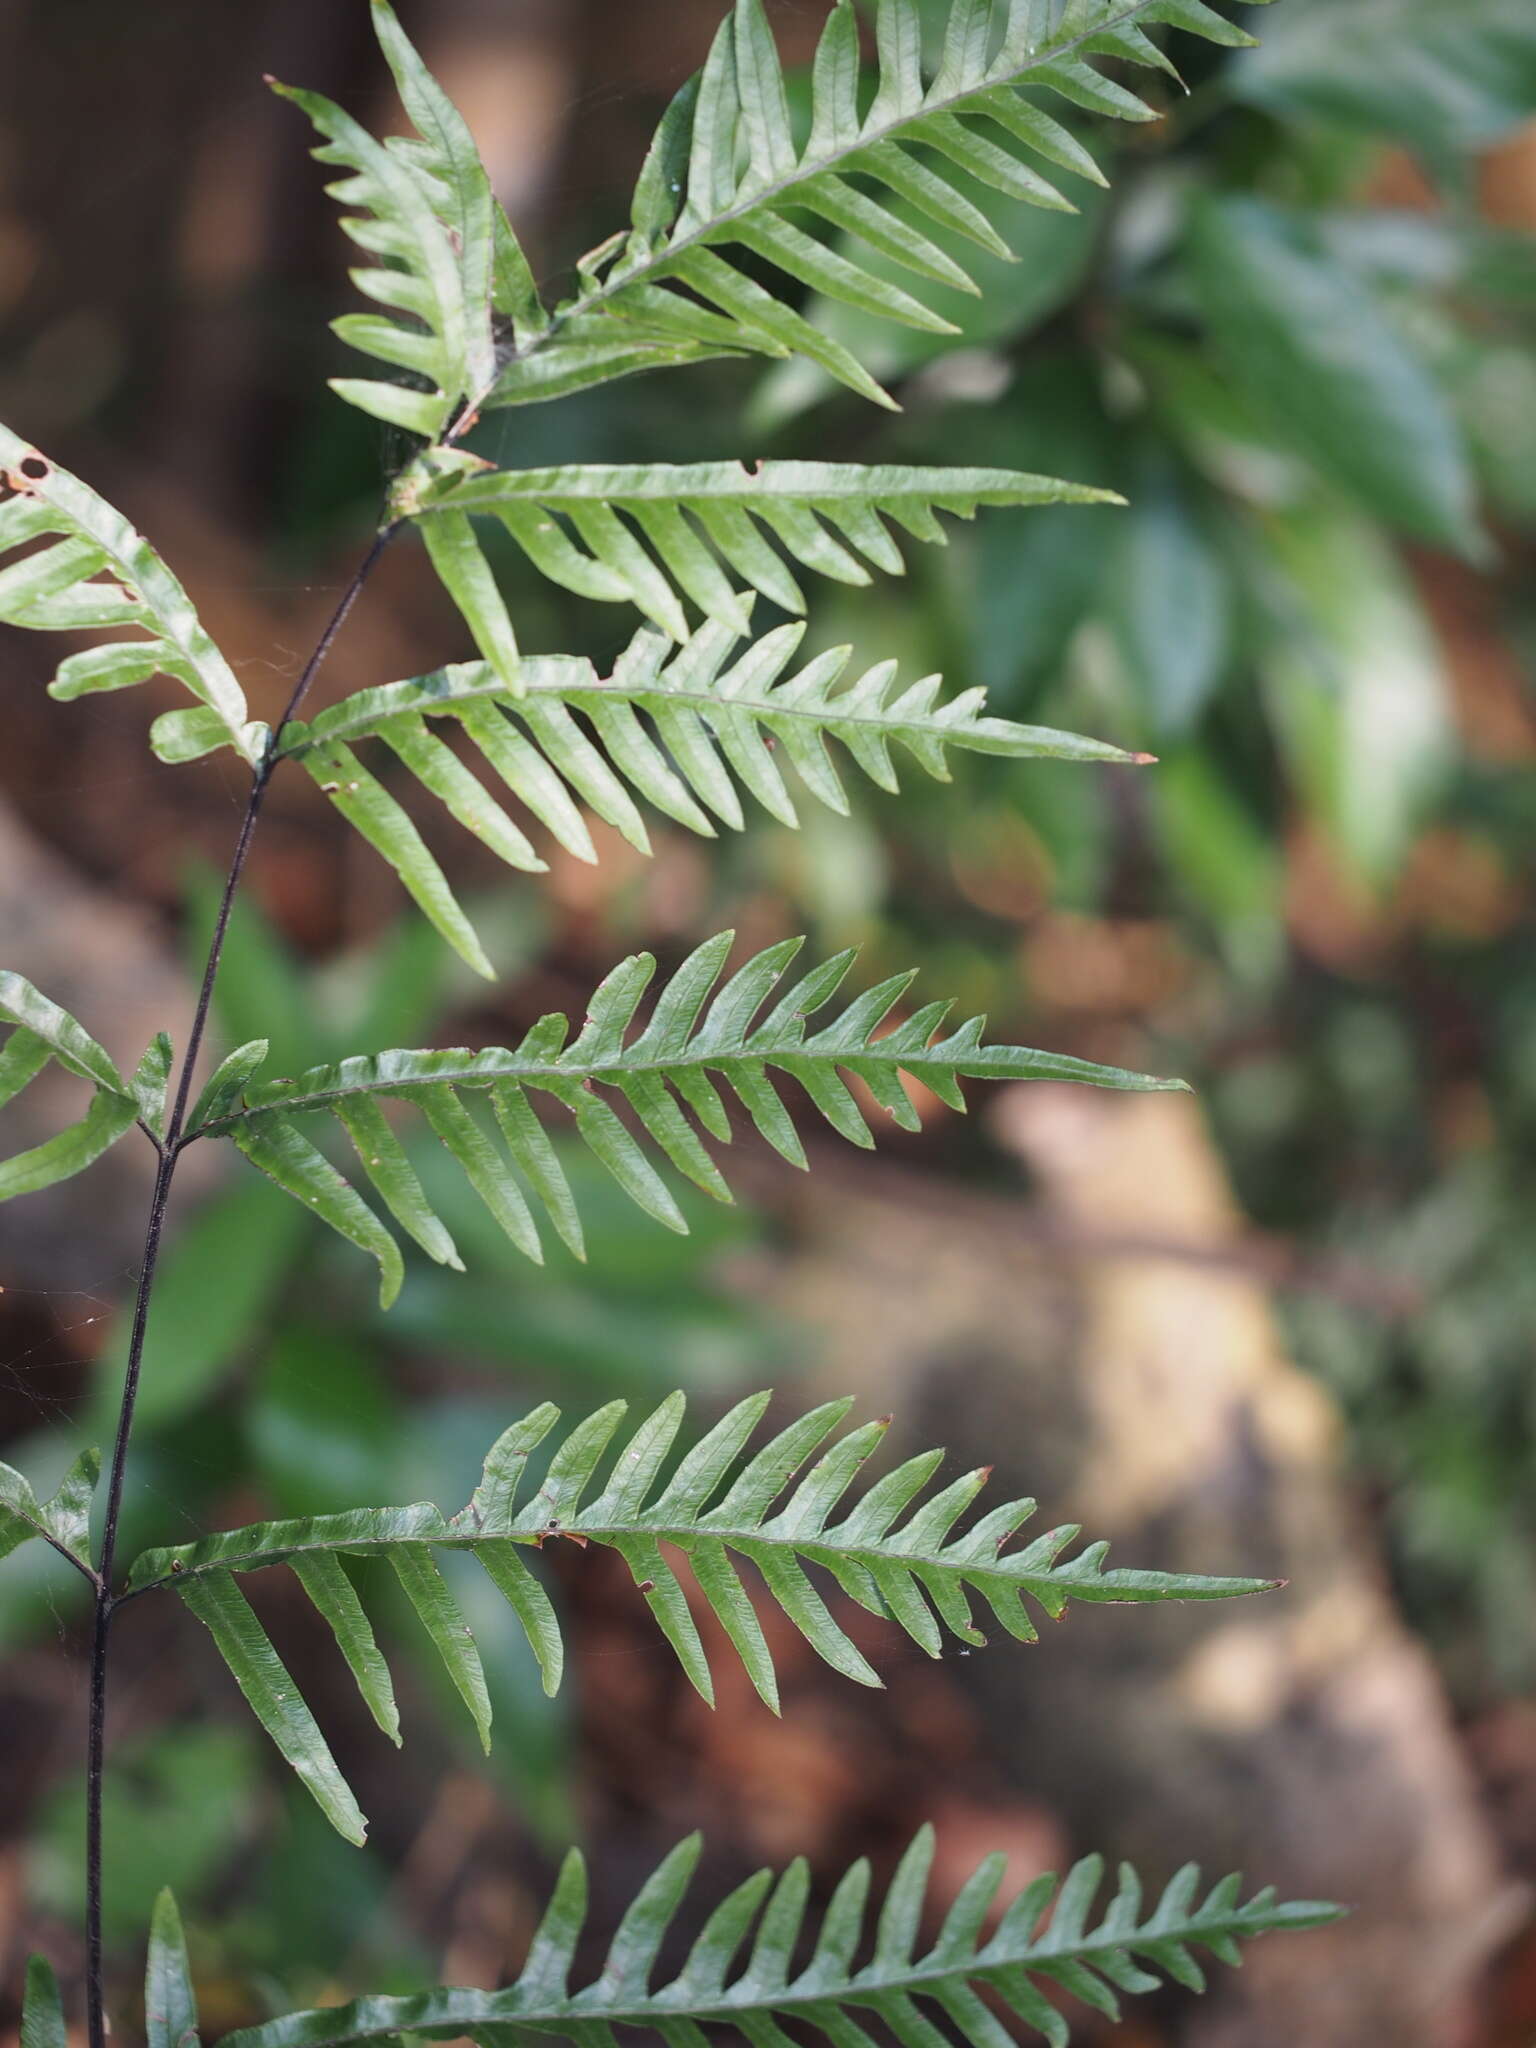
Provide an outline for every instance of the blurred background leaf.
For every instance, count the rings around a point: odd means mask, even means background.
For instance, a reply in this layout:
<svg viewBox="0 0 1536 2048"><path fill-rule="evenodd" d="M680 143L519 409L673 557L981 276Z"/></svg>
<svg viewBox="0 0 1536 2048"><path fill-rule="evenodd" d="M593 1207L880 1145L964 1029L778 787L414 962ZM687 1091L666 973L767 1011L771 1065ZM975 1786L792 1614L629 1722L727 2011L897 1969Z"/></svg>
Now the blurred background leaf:
<svg viewBox="0 0 1536 2048"><path fill-rule="evenodd" d="M1302 0L1279 15L1264 18L1262 45L1233 60L1234 91L1247 102L1290 116L1310 116L1347 123L1369 136L1388 136L1437 157L1484 148L1527 118L1536 90L1536 26L1519 0L1471 0L1452 15L1429 0Z"/></svg>

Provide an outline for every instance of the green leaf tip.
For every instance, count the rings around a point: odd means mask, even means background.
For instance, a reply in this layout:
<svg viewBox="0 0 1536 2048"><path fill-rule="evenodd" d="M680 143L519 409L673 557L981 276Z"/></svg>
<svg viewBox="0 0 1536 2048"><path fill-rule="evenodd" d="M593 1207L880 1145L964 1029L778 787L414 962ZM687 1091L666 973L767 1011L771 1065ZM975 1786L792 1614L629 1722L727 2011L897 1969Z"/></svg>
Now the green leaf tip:
<svg viewBox="0 0 1536 2048"><path fill-rule="evenodd" d="M58 1980L51 1963L41 1955L34 1954L28 1958L25 1974L19 2048L68 2048L68 2037Z"/></svg>
<svg viewBox="0 0 1536 2048"><path fill-rule="evenodd" d="M357 1847L366 1841L367 1824L310 1711L230 1572L221 1570L188 1577L176 1587L186 1606L208 1629L224 1661L260 1723L338 1832Z"/></svg>
<svg viewBox="0 0 1536 2048"><path fill-rule="evenodd" d="M198 2016L180 1913L170 1888L160 1891L153 1906L145 1979L145 2011L147 2048L199 2048Z"/></svg>

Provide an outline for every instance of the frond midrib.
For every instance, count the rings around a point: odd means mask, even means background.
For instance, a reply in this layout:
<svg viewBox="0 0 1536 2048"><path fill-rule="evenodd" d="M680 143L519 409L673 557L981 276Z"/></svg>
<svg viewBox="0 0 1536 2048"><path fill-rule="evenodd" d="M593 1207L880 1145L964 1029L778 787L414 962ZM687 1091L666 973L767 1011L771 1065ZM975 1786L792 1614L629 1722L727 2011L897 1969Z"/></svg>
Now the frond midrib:
<svg viewBox="0 0 1536 2048"><path fill-rule="evenodd" d="M935 1964L929 1957L901 1968L882 1970L872 1963L834 1987L812 1991L756 1989L735 1997L730 1988L709 2000L693 2000L670 1984L645 1998L621 2005L591 1998L592 1986L561 2000L519 2003L517 1986L496 1993L464 1989L452 2012L435 2021L412 2022L411 2007L443 1996L361 2001L395 2009L367 2028L315 2037L306 2048L322 2048L323 2041L348 2042L404 2031L421 2031L442 2037L453 2024L508 2022L533 2027L588 2017L611 2024L647 2027L659 2019L691 2018L700 2023L729 2025L747 2013L814 2020L818 2010L922 1994L942 1985L988 1979L1003 1971L1049 1972L1052 1966L1136 1953L1154 1953L1159 1945L1252 1937L1257 1916L1251 1902L1216 1915L1194 1914L1165 1927L1137 1926L1122 1930L1095 1929L1066 1944L1042 1945L1027 1941L1000 1953L992 1943L969 1958ZM261 2048L262 2029L228 2035L220 2048Z"/></svg>
<svg viewBox="0 0 1536 2048"><path fill-rule="evenodd" d="M592 312L630 285L661 276L678 257L771 201L782 202L795 186L834 171L849 158L892 138L915 120L962 109L964 102L1004 85L1016 83L1041 66L1068 58L1098 37L1131 22L1156 4L1156 0L1134 0L1124 10L1045 50L1035 52L1015 70L993 76L905 112L874 131L862 131L857 138L810 165L798 162L792 172L752 187L749 195L688 233L668 241L665 248L629 268L618 267L597 289L551 313L547 328L499 355L496 382L500 382L508 367L535 357L569 321Z"/></svg>
<svg viewBox="0 0 1536 2048"><path fill-rule="evenodd" d="M775 504L775 493L764 488L764 476L788 469L813 473L792 490L784 488L779 495L811 504L919 499L947 509L944 500L997 497L1013 503L1019 486L1044 484L1082 494L1087 500L1115 500L1118 495L1031 472L976 465L862 464L785 457L768 459L757 471L731 459L684 464L575 463L495 469L454 479L441 496L421 499L422 510L453 509L490 514L509 499L563 509L567 503L740 503L749 511ZM586 493L545 484L547 479L595 472L619 484ZM892 471L913 481L891 482Z"/></svg>
<svg viewBox="0 0 1536 2048"><path fill-rule="evenodd" d="M637 1058L625 1051L606 1059L585 1057L575 1065L521 1058L508 1048L490 1048L471 1056L467 1066L434 1070L431 1074L355 1086L318 1088L299 1094L287 1093L222 1114L188 1133L186 1142L224 1133L261 1115L301 1115L356 1096L389 1096L408 1101L413 1091L441 1086L473 1088L508 1079L557 1094L589 1080L617 1085L630 1076L667 1073L693 1067L729 1074L733 1066L803 1060L853 1068L860 1062L876 1060L918 1076L927 1068L962 1076L972 1055L1030 1049L972 1044L956 1059L941 1058L943 1046L891 1048L888 1038L835 1049L816 1046L815 1041L750 1043L723 1050L685 1048L676 1054Z"/></svg>
<svg viewBox="0 0 1536 2048"><path fill-rule="evenodd" d="M533 657L522 665L527 697L545 696L580 705L583 701L632 703L645 710L680 706L706 714L712 711L741 712L759 721L791 720L820 731L834 725L865 727L898 736L902 730L933 729L938 737L951 730L957 741L965 736L965 726L944 727L941 708L925 717L842 707L837 698L821 704L785 703L772 693L750 695L652 684L632 686L616 678L569 683L539 680L540 662L567 662L575 657ZM487 663L469 662L436 673L475 678L464 687L455 686L452 696L431 696L393 710L360 712L356 718L284 742L276 758L296 758L328 747L374 736L395 717L451 715L454 704L488 698L500 700L514 711L519 701Z"/></svg>
<svg viewBox="0 0 1536 2048"><path fill-rule="evenodd" d="M1018 1558L970 1559L941 1551L906 1549L873 1541L838 1543L836 1529L803 1536L775 1532L769 1524L724 1527L703 1519L691 1522L643 1515L601 1526L578 1519L535 1522L524 1517L508 1528L456 1529L445 1518L437 1530L424 1527L397 1535L359 1536L258 1546L170 1570L131 1588L131 1597L164 1586L176 1587L210 1574L281 1567L294 1558L320 1554L367 1556L398 1548L473 1550L489 1542L510 1541L529 1549L563 1536L609 1545L637 1536L650 1536L686 1549L700 1536L749 1555L751 1546L767 1545L819 1564L827 1560L869 1567L891 1565L919 1572L947 1572L975 1586L990 1577L1021 1590L1117 1585L1116 1570L1074 1579L1075 1560L1018 1570ZM1210 1585L1268 1587L1274 1582L1237 1578L1206 1580ZM1069 1524L1063 1544L1076 1540L1077 1528Z"/></svg>

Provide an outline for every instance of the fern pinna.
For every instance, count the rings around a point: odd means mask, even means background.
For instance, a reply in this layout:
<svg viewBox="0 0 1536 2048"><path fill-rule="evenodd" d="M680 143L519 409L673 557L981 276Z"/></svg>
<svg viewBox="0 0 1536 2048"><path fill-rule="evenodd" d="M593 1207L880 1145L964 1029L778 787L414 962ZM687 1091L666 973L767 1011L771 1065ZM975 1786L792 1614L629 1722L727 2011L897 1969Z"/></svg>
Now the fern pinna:
<svg viewBox="0 0 1536 2048"><path fill-rule="evenodd" d="M223 2037L228 2048L341 2048L413 2037L496 2043L524 2032L573 2043L614 2042L614 2026L645 2030L672 2048L703 2048L709 2026L731 2027L758 2048L784 2048L788 2019L834 2048L873 2048L866 2020L882 2024L903 2048L932 2048L949 2037L934 2022L942 2018L967 2048L1000 2048L1010 2038L982 1991L1054 2048L1068 2048L1071 2029L1055 2000L1064 1992L1113 2021L1122 2015L1117 1993L1156 1991L1165 1980L1199 1992L1206 1980L1195 1950L1235 1967L1245 1938L1326 1924L1335 1909L1315 1902L1279 1902L1268 1888L1243 1901L1240 1878L1231 1875L1203 1892L1197 1865L1183 1865L1150 1907L1138 1874L1125 1863L1102 1913L1103 1858L1084 1857L1061 1878L1043 1874L1009 1899L990 1934L1007 1860L987 1857L955 1897L930 1947L920 1943L935 1837L926 1826L910 1844L878 1905L868 1960L860 1964L873 1890L870 1866L861 1859L843 1874L820 1921L808 1960L796 1967L808 1932L810 1872L802 1859L776 1874L763 1869L733 1889L709 1915L676 1975L653 1987L658 1957L685 1902L703 1847L697 1835L678 1844L636 1894L611 1939L599 1976L575 1991L570 1982L587 1917L587 1866L579 1850L568 1853L519 1977L500 1991L448 1988L299 2012ZM185 1941L173 1898L165 1891L155 1906L144 1983L149 2048L202 2048ZM64 2048L63 2009L51 1967L34 1957L28 1979L29 2048Z"/></svg>
<svg viewBox="0 0 1536 2048"><path fill-rule="evenodd" d="M189 1145L224 1140L377 1264L386 1306L404 1272L394 1224L443 1265L461 1261L415 1163L423 1143L443 1148L517 1248L544 1257L543 1219L581 1257L582 1219L541 1107L553 1103L625 1192L664 1226L685 1222L660 1162L722 1200L730 1193L716 1154L743 1118L788 1161L807 1164L785 1083L843 1140L868 1146L871 1110L916 1129L906 1075L958 1110L963 1079L1054 1079L1131 1090L1183 1084L1004 1044L887 977L828 1015L852 954L797 972L794 938L733 962L730 932L705 941L653 992L656 961L639 953L603 981L579 1026L544 1016L513 1046L369 1051L292 1076L269 1075L264 1041L233 1048L193 1092L230 910L271 778L292 763L314 779L460 956L488 975L493 963L393 783L408 782L517 871L542 870L541 837L594 861L593 818L649 850L648 809L698 834L746 827L750 804L793 826L802 800L847 811L846 767L896 793L899 755L942 781L952 750L1080 763L1146 761L1103 742L988 716L981 694L830 650L801 661L802 572L852 584L905 566L894 529L923 544L990 507L1100 502L1105 492L1030 474L785 460L500 469L463 444L481 414L712 356L804 357L881 406L897 401L799 308L803 292L922 327L942 326L923 286L971 289L965 245L1006 254L975 192L1065 208L1055 177L1101 178L1074 117L1147 118L1119 71L1173 71L1158 26L1232 45L1249 39L1197 0L952 0L931 47L917 0L832 1L798 122L761 0L735 0L701 71L672 101L639 175L629 224L577 263L573 293L546 304L461 117L419 61L386 0L371 8L413 132L380 140L319 94L279 87L317 126L371 310L336 321L341 339L402 376L337 379L341 398L422 441L391 484L386 521L275 724L258 722L176 578L115 510L15 433L0 432L0 621L74 638L49 687L62 700L168 676L194 699L155 718L149 741L167 765L232 751L252 786L182 1055L160 1033L127 1079L87 1030L16 971L0 974L0 1106L53 1065L90 1091L78 1122L0 1164L0 1199L67 1180L137 1128L158 1160L118 1426L93 1550L100 1458L86 1450L50 1499L0 1465L0 1557L36 1538L90 1582L94 1600L87 1800L86 2014L93 2048L106 2040L101 1874L108 1624L119 1607L158 1591L197 1616L278 1749L344 1836L361 1842L367 1825L325 1736L237 1583L259 1567L291 1570L327 1626L379 1728L398 1742L400 1714L353 1561L387 1563L487 1743L491 1705L477 1646L437 1558L467 1551L503 1595L553 1691L564 1661L559 1618L529 1556L562 1537L618 1553L695 1688L714 1698L700 1611L709 1609L768 1709L780 1706L772 1657L748 1581L844 1677L881 1683L835 1611L840 1598L886 1618L929 1655L1000 1632L1026 1643L1072 1603L1223 1599L1266 1591L1265 1581L1113 1567L1070 1526L1018 1540L1035 1503L1012 1500L971 1517L984 1472L934 1487L941 1453L914 1455L851 1493L886 1424L836 1434L849 1404L824 1403L750 1447L770 1397L743 1400L680 1452L681 1394L621 1437L621 1402L561 1429L551 1406L510 1423L465 1508L379 1507L229 1530L143 1555L118 1585L118 1515L161 1236L178 1162ZM1202 1983L1194 1948L1235 1963L1242 1938L1331 1917L1179 1871L1150 1912L1130 1871L1097 1920L1098 1859L1029 1886L991 1923L1004 1859L989 1858L921 1946L931 1839L925 1830L893 1876L866 1951L867 1865L843 1876L803 1963L807 1870L755 1876L716 1906L676 1975L655 1977L699 1852L684 1842L643 1887L586 1988L569 1984L585 1910L584 1864L572 1854L517 1981L293 2014L231 2038L243 2048L541 2032L586 2045L630 2025L692 2048L718 2023L772 2048L797 2021L839 2048L867 2048L871 2018L909 2048L931 2048L934 2013L975 2048L1006 2038L991 2000L1055 2044L1067 2040L1058 1991L1113 2015L1117 1992ZM385 545L415 531L478 654L421 677L382 681L305 717L314 676ZM641 617L613 671L522 646L481 536L493 524L552 582ZM144 2013L153 2048L196 2043L197 2015L178 1911L167 1893L154 1911ZM66 2021L54 1972L35 1957L24 1998L27 2048L63 2048ZM356 1161L352 1179L332 1160L334 1125ZM759 602L791 618L757 632Z"/></svg>
<svg viewBox="0 0 1536 2048"><path fill-rule="evenodd" d="M292 1121L305 1113L330 1112L345 1129L362 1170L400 1226L440 1263L459 1266L456 1250L381 1108L383 1099L415 1104L517 1248L540 1260L543 1246L528 1200L507 1166L515 1164L571 1251L585 1256L581 1224L559 1156L528 1100L530 1090L560 1102L572 1113L578 1135L634 1202L673 1230L687 1232L683 1213L639 1142L596 1089L607 1086L626 1102L643 1133L679 1172L719 1200L731 1200L725 1179L684 1112L685 1105L716 1140L729 1140L732 1126L718 1080L780 1156L804 1168L807 1156L769 1070L792 1077L835 1132L861 1147L874 1144L867 1122L841 1074L857 1079L897 1123L916 1130L921 1122L898 1077L907 1072L953 1108L963 1108L959 1077L1067 1080L1136 1091L1184 1086L1043 1051L982 1044L982 1019L943 1032L950 1004L925 1004L879 1036L914 977L897 975L869 989L832 1022L809 1028L848 973L855 954L846 951L796 980L765 1015L759 1015L803 943L793 938L765 950L719 981L735 935L727 931L699 946L667 983L641 1031L627 1038L657 963L639 954L616 967L593 996L577 1036L559 1013L538 1020L515 1049L388 1051L268 1083L257 1079L266 1048L260 1041L238 1049L216 1070L194 1112L184 1141L225 1134L272 1179L379 1261L384 1306L397 1294L403 1270L394 1237ZM507 1158L460 1097L488 1095Z"/></svg>
<svg viewBox="0 0 1536 2048"><path fill-rule="evenodd" d="M427 1504L257 1525L140 1557L129 1575L129 1595L169 1585L204 1622L267 1729L339 1829L361 1840L364 1822L300 1696L230 1575L286 1564L329 1624L378 1726L398 1742L399 1722L392 1685L342 1557L383 1556L397 1573L489 1749L491 1710L471 1630L433 1560L438 1550L471 1552L515 1611L553 1693L564 1667L560 1629L548 1596L517 1552L563 1537L616 1550L696 1688L713 1705L713 1679L689 1603L661 1544L685 1555L701 1601L714 1612L767 1706L779 1710L771 1653L732 1559L749 1561L773 1602L831 1667L860 1684L883 1682L834 1617L803 1567L817 1564L860 1606L892 1619L931 1656L940 1655L945 1630L968 1645L986 1644L970 1610L973 1595L1014 1639L1037 1640L1028 1602L1057 1619L1070 1603L1218 1599L1266 1590L1264 1581L1105 1568L1102 1542L1064 1560L1079 1531L1071 1526L1050 1529L1016 1552L1004 1548L1036 1510L1033 1500L1005 1502L954 1534L989 1475L971 1471L917 1505L944 1454L934 1451L905 1460L834 1521L832 1517L889 1425L879 1420L847 1433L798 1476L853 1404L827 1402L779 1431L743 1465L738 1459L769 1401L767 1393L740 1402L664 1476L684 1416L684 1396L671 1396L609 1457L626 1405L617 1401L589 1416L556 1445L535 1485L527 1469L560 1418L547 1404L508 1430L493 1448L471 1503L450 1519Z"/></svg>

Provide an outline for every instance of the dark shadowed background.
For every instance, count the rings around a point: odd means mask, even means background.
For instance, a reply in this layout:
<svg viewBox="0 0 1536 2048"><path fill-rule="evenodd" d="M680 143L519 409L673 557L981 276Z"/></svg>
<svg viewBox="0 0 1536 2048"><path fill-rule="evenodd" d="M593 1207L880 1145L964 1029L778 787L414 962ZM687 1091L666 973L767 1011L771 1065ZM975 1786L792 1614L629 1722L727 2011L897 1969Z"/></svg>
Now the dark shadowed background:
<svg viewBox="0 0 1536 2048"><path fill-rule="evenodd" d="M528 1268L440 1197L477 1254L467 1279L416 1266L386 1324L356 1263L251 1177L187 1172L151 1341L126 1550L262 1515L467 1495L482 1446L535 1400L649 1402L681 1383L702 1415L756 1384L896 1413L897 1450L939 1441L1140 1563L1284 1575L1288 1591L1240 1610L1078 1611L1040 1646L928 1660L868 1616L855 1629L889 1692L851 1689L786 1631L782 1723L729 1671L713 1716L693 1698L614 1557L551 1556L576 1667L554 1704L496 1613L477 1614L501 1732L489 1763L406 1626L394 1638L410 1739L399 1759L376 1734L295 1587L252 1592L376 1820L369 1849L349 1850L285 1776L188 1617L146 1601L118 1625L107 1933L128 1982L157 1887L179 1891L211 2029L356 1990L495 1980L517 1961L564 1843L595 1851L598 1930L675 1837L705 1827L711 1887L802 1852L824 1887L859 1853L886 1870L919 1820L941 1823L940 1891L1003 1846L1014 1882L1096 1847L1164 1876L1185 1856L1359 1908L1344 1929L1264 1945L1202 2005L1175 1994L1090 2039L1148 2048L1514 2048L1536 2037L1536 1260L1536 862L1536 14L1514 0L1279 0L1250 55L1170 43L1192 90L1154 81L1159 121L1094 137L1115 184L1072 217L993 206L1022 261L992 265L952 344L829 314L902 395L900 416L877 414L801 369L712 364L500 416L483 444L506 463L798 455L1008 463L1124 490L1132 509L993 512L868 591L815 584L811 640L992 690L996 709L1157 752L1147 772L967 762L955 782L709 843L664 829L649 863L606 834L596 869L554 852L544 888L428 824L505 972L489 994L406 917L393 880L307 785L277 784L220 996L220 1041L270 1035L279 1070L383 1044L503 1040L643 943L669 965L710 931L864 945L866 979L912 964L1005 1038L1190 1076L1197 1102L1013 1088L860 1157L813 1145L808 1181L744 1138L735 1210L689 1202L694 1235L675 1240L594 1183L592 1264ZM328 393L346 254L301 122L261 74L318 87L370 123L396 118L362 0L10 0L0 11L0 417L120 503L180 573L262 717L276 711L363 546L398 447ZM50 703L43 650L0 635L0 918L5 961L66 1002L120 1059L188 1016L188 981L244 795L226 766L156 767L139 694ZM611 231L664 100L705 52L715 0L401 0L402 20L461 107L545 280ZM44 1479L109 1426L148 1174L124 1149L74 1184L0 1217L0 1451ZM24 1551L0 1577L0 1965L7 2017L29 1947L78 1972L84 1613L68 1577ZM326 675L331 694L418 673L471 650L410 543L391 553ZM507 562L523 646L611 655L633 620L570 600ZM809 57L823 0L770 5L788 62Z"/></svg>

